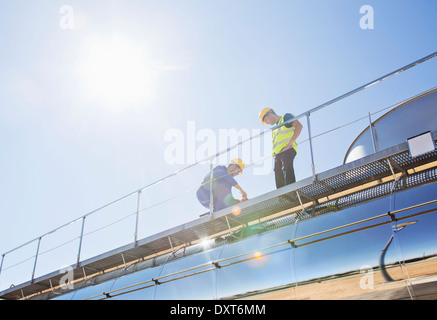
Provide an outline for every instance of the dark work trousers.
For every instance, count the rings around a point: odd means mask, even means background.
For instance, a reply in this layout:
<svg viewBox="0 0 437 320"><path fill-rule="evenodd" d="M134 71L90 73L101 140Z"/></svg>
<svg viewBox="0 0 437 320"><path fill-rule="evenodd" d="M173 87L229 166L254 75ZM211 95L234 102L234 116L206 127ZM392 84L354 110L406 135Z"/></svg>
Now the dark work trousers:
<svg viewBox="0 0 437 320"><path fill-rule="evenodd" d="M274 169L275 175L276 187L279 188L290 184L295 182L295 175L293 166L293 162L296 155L296 152L294 148L290 148L275 155Z"/></svg>

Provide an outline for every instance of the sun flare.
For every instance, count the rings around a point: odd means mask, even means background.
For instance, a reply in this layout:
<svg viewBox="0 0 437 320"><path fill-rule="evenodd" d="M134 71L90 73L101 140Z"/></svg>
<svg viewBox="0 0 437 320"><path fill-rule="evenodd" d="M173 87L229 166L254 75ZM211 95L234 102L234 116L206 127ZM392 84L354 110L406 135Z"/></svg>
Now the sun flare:
<svg viewBox="0 0 437 320"><path fill-rule="evenodd" d="M129 103L138 103L150 99L151 69L148 65L148 59L142 48L138 45L120 37L115 37L108 39L98 39L93 41L87 46L82 65L82 73L84 77L84 85L86 89L87 95L90 99L112 106L117 106Z"/></svg>

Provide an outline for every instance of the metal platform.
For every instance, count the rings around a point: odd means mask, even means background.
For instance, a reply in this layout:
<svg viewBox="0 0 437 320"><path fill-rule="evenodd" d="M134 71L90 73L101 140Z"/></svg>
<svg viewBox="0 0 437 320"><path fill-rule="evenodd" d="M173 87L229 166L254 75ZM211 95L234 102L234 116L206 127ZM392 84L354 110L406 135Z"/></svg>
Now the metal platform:
<svg viewBox="0 0 437 320"><path fill-rule="evenodd" d="M302 214L299 219L307 219L386 194L387 190L360 197L354 189L368 183L380 181L397 175L404 188L408 188L420 183L426 183L427 179L422 179L416 183L409 178L408 170L432 163L437 161L437 152L432 152L414 158L410 156L407 143L403 143L335 168L257 197L240 204L238 213L235 212L235 206L216 212L211 216L205 216L195 220L142 239L136 242L110 251L81 262L72 266L74 279L83 279L92 274L101 273L123 266L137 260L160 255L170 252L181 246L187 246L206 237L210 237L228 232L233 228L246 225L250 222L267 219L287 214L293 208L302 208ZM64 274L58 270L1 292L0 298L7 299L21 299L56 287ZM343 192L347 194L348 190L355 195L342 202L325 198ZM437 132L433 132L433 140L437 140Z"/></svg>

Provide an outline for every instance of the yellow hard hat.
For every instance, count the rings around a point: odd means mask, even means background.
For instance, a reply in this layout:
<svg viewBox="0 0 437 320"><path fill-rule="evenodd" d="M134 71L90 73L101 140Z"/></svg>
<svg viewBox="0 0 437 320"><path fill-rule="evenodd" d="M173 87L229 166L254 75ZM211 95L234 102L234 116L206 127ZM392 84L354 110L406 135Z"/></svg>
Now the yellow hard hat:
<svg viewBox="0 0 437 320"><path fill-rule="evenodd" d="M245 165L243 161L239 158L234 158L236 159L232 159L230 163L233 164L235 164L239 166L242 171L243 171L243 170L245 167Z"/></svg>
<svg viewBox="0 0 437 320"><path fill-rule="evenodd" d="M263 125L265 124L264 120L263 120L266 114L270 111L274 111L273 108L267 107L264 108L260 111L259 116Z"/></svg>

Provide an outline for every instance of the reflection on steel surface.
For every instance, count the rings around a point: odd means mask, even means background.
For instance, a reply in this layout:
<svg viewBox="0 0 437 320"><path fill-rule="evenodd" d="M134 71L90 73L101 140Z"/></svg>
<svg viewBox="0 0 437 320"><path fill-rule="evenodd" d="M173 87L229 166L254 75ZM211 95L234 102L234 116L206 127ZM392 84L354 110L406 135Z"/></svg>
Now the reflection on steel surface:
<svg viewBox="0 0 437 320"><path fill-rule="evenodd" d="M316 298L333 298L368 297L385 298L394 295L399 298L417 297L415 288L424 289L424 284L418 283L417 277L437 273L437 262L433 256L437 254L437 241L435 236L437 201L433 199L437 185L431 184L397 194L404 206L391 212L374 215L386 208L392 196L385 197L321 217L291 224L277 230L258 234L234 243L224 244L191 256L174 260L170 256L163 265L130 274L129 285L123 286L119 279L113 281L112 290L92 288L96 295L85 294L91 290L85 287L80 294L75 293L70 298L117 299L144 299L148 297L154 299L214 299L254 297L258 299L267 298ZM390 235L396 237L403 250L402 256L387 247L388 263L384 268L394 282L386 283L378 263L378 255ZM437 294L430 286L426 286L427 297ZM362 281L366 276L373 280L367 284ZM416 222L401 233L399 229ZM363 273L363 266L368 266L367 271ZM409 243L404 243L404 235ZM408 279L403 268L407 269ZM146 280L146 271L150 278Z"/></svg>
<svg viewBox="0 0 437 320"><path fill-rule="evenodd" d="M392 234L389 240L382 250L381 253L379 261L379 266L381 274L385 280L386 281L394 281L387 272L385 264L385 256L387 251L393 240L394 236L393 234ZM405 226L419 222L417 221L412 221L403 224L399 224L396 228L394 228L393 232L398 232L402 230Z"/></svg>

